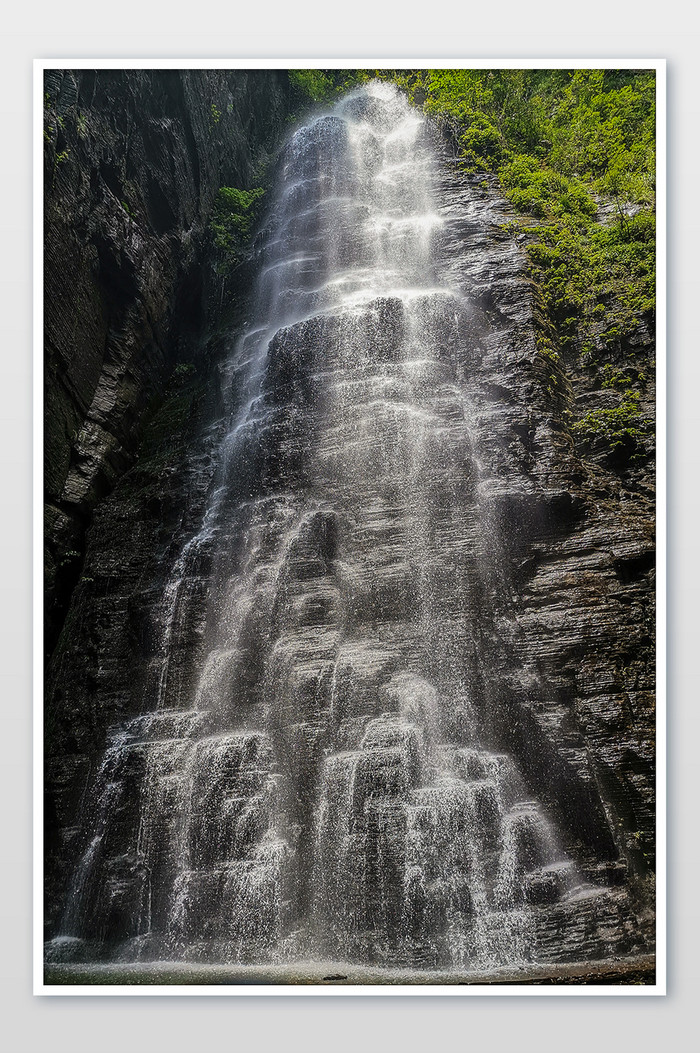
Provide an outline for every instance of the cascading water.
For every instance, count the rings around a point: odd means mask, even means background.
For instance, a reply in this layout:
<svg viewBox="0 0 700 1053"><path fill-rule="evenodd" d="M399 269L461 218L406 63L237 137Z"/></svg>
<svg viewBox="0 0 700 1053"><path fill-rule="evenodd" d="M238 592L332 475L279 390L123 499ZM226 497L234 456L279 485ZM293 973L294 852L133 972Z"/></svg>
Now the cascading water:
<svg viewBox="0 0 700 1053"><path fill-rule="evenodd" d="M183 547L159 606L162 647L142 713L114 731L84 810L84 853L75 871L59 940L91 940L101 957L273 962L313 959L428 968L487 969L570 956L591 957L618 949L622 907L606 887L589 884L563 849L552 819L534 798L517 763L497 742L498 676L481 644L486 607L504 585L473 410L472 373L481 353L476 311L448 274L438 194L438 154L428 126L393 87L371 83L298 130L284 151L278 189L264 230L253 320L221 369L227 404L217 471L202 529Z"/></svg>

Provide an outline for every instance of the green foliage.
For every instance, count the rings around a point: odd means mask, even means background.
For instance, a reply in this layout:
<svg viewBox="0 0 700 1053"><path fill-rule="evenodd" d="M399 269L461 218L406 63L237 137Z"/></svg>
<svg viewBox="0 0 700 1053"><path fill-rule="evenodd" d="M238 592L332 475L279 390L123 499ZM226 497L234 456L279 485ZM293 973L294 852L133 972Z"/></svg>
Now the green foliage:
<svg viewBox="0 0 700 1053"><path fill-rule="evenodd" d="M450 132L468 171L491 170L498 174L503 189L517 211L537 217L543 224L531 231L536 239L529 249L533 275L542 288L545 309L559 331L563 348L575 344L590 355L597 346L616 346L638 323L640 316L653 311L655 299L654 256L655 80L653 71L584 70L429 70L421 77L426 111L436 117ZM616 218L605 223L596 218L600 195L613 202Z"/></svg>
<svg viewBox="0 0 700 1053"><path fill-rule="evenodd" d="M289 79L296 91L303 99L315 102L327 102L354 86L361 79L368 79L367 77L353 78L352 73L362 74L366 71L349 71L349 69L289 69Z"/></svg>
<svg viewBox="0 0 700 1053"><path fill-rule="evenodd" d="M613 453L622 449L635 450L652 429L652 422L640 414L639 393L628 390L622 395L620 403L617 407L608 409L599 409L591 412L572 425L572 433L576 439L591 446L596 440L602 440L605 446Z"/></svg>
<svg viewBox="0 0 700 1053"><path fill-rule="evenodd" d="M654 117L655 83L653 71L580 70L432 70L423 72L426 113L467 128L478 114L488 119L498 132L504 154L531 154L562 175L579 177L600 191L614 187L628 199L651 203L654 180Z"/></svg>
<svg viewBox="0 0 700 1053"><path fill-rule="evenodd" d="M472 114L480 111L486 113L492 111L493 96L488 86L484 72L476 70L446 70L427 70L426 83L426 97L424 107L426 113L438 117L451 118L463 125L467 124Z"/></svg>
<svg viewBox="0 0 700 1053"><path fill-rule="evenodd" d="M385 80L393 83L405 93L412 104L422 106L425 101L424 85L425 81L425 71L406 69L376 69L374 70L357 70L345 71L351 75L352 84L359 83L370 79Z"/></svg>
<svg viewBox="0 0 700 1053"><path fill-rule="evenodd" d="M221 113L215 103L212 103L210 109L210 115L211 123L215 125L219 123L221 117Z"/></svg>
<svg viewBox="0 0 700 1053"><path fill-rule="evenodd" d="M173 372L173 377L177 380L192 376L196 371L196 367L191 363L177 363Z"/></svg>
<svg viewBox="0 0 700 1053"><path fill-rule="evenodd" d="M646 383L646 374L633 368L620 369L609 364L603 366L602 375L602 388L621 391L625 391L631 388L635 382L642 383Z"/></svg>
<svg viewBox="0 0 700 1053"><path fill-rule="evenodd" d="M333 93L333 86L329 78L320 70L293 69L289 71L289 80L298 93L316 102L326 99Z"/></svg>
<svg viewBox="0 0 700 1053"><path fill-rule="evenodd" d="M531 273L538 288L544 323L537 345L544 365L543 381L553 395L562 374L559 354L577 355L596 375L602 362L602 387L618 394L619 406L595 410L573 425L573 436L583 446L603 448L622 461L642 455L643 440L650 435L654 424L640 414L640 387L647 377L638 367L613 367L607 359L633 354L627 341L643 319L651 320L655 307L655 74L650 70L432 70L419 72L420 88L413 87L413 99L424 98L424 108L449 134L467 173L491 171L497 175L504 192L518 213L536 218L537 223L520 221L519 228L527 231ZM511 221L504 228L512 233L517 225Z"/></svg>
<svg viewBox="0 0 700 1053"><path fill-rule="evenodd" d="M595 333L603 348L619 345L620 341L635 329L642 315L653 312L655 303L655 265L654 218L652 212L641 213L632 220L619 220L608 224L585 221L581 214L573 212L561 214L538 231L538 238L528 249L534 272L541 285L548 312L559 329L563 346L568 346L576 337L584 353L591 353L596 343Z"/></svg>
<svg viewBox="0 0 700 1053"><path fill-rule="evenodd" d="M243 253L248 244L259 210L259 204L265 192L261 186L249 190L227 187L221 187L218 192L214 205L210 226L215 246L220 250L227 266L234 266L240 262Z"/></svg>
<svg viewBox="0 0 700 1053"><path fill-rule="evenodd" d="M416 89L422 82L421 72L413 70L399 70L343 69L331 70L309 69L294 69L288 71L290 82L301 101L316 103L330 102L340 95L363 83L373 79L390 80L406 91L412 102L416 101L414 96Z"/></svg>
<svg viewBox="0 0 700 1053"><path fill-rule="evenodd" d="M627 201L638 201L649 205L653 200L655 164L655 82L653 73L638 71L624 83L613 75L618 71L581 70L573 72L551 119L551 163L566 174L577 173L594 184L596 189Z"/></svg>
<svg viewBox="0 0 700 1053"><path fill-rule="evenodd" d="M559 364L560 360L560 356L552 344L551 340L547 338L544 334L540 333L537 339L537 352L550 362L553 363Z"/></svg>
<svg viewBox="0 0 700 1053"><path fill-rule="evenodd" d="M459 133L458 140L465 166L471 171L492 169L501 156L502 146L498 130L488 118L478 113L472 113L468 117L465 129Z"/></svg>
<svg viewBox="0 0 700 1053"><path fill-rule="evenodd" d="M528 212L540 217L566 217L570 222L579 225L595 214L597 206L586 186L577 178L569 178L551 168L544 166L532 155L517 154L499 169L500 180L510 199L518 211Z"/></svg>

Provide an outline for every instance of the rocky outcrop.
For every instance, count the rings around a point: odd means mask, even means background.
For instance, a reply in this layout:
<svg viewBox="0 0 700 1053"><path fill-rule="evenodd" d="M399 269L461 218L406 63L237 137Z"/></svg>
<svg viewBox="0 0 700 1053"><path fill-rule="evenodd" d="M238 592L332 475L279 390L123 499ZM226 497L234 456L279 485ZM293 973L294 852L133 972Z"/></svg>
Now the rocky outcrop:
<svg viewBox="0 0 700 1053"><path fill-rule="evenodd" d="M96 504L109 492L134 459L144 419L160 398L176 363L198 360L206 331L215 321L212 310L239 298L245 282L240 273L226 288L213 272L207 226L219 186L247 187L260 181L266 163L278 142L290 101L287 75L277 71L49 70L45 74L44 123L45 234L44 321L45 342L46 632L49 655L57 639L82 562L85 532Z"/></svg>
<svg viewBox="0 0 700 1053"><path fill-rule="evenodd" d="M473 251L454 254L464 286L499 324L499 345L483 360L481 406L492 438L483 456L494 468L499 527L510 576L510 600L501 617L514 628L507 639L494 640L494 662L511 671L504 739L525 761L529 777L560 815L573 840L586 842L589 851L618 862L601 868L626 870L649 927L653 930L655 817L655 687L654 348L652 320L642 318L637 330L596 365L574 348L565 356L553 356L542 335L548 328L536 286L528 280L525 233L514 234L512 211L498 196L494 181L473 176L471 204L464 205L463 182L447 181L443 200L454 200L454 236L468 240ZM609 367L642 376L641 420L648 427L633 441L617 449L604 439L582 442L574 425L585 414L617 405L613 392L603 384Z"/></svg>

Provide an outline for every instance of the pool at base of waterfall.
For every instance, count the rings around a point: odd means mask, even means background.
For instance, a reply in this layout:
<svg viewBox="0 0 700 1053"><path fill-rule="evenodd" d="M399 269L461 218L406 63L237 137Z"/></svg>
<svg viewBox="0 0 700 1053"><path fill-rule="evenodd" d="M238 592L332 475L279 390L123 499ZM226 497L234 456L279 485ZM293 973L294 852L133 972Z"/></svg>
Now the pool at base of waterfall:
<svg viewBox="0 0 700 1053"><path fill-rule="evenodd" d="M654 955L640 955L597 962L584 962L513 969L502 968L488 972L471 972L374 968L339 962L301 962L287 965L259 966L196 965L176 962L117 964L55 964L45 966L45 983L49 985L94 986L114 986L142 985L153 986L306 986L310 985L337 986L414 986L537 985L654 985L656 973Z"/></svg>

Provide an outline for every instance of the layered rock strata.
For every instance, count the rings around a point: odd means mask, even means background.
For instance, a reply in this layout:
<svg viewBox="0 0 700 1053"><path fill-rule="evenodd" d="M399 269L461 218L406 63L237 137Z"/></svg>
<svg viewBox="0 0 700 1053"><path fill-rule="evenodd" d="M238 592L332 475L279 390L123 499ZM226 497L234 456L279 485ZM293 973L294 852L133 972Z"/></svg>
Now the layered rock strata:
<svg viewBox="0 0 700 1053"><path fill-rule="evenodd" d="M98 503L133 462L145 418L160 399L176 362L190 363L201 355L204 334L214 323L212 307L236 292L222 287L206 258L211 245L206 229L219 186L246 187L254 183L277 143L290 105L287 75L277 71L55 70L45 72L44 121L45 250L44 264L46 629L49 654L55 644L82 564L85 530Z"/></svg>

